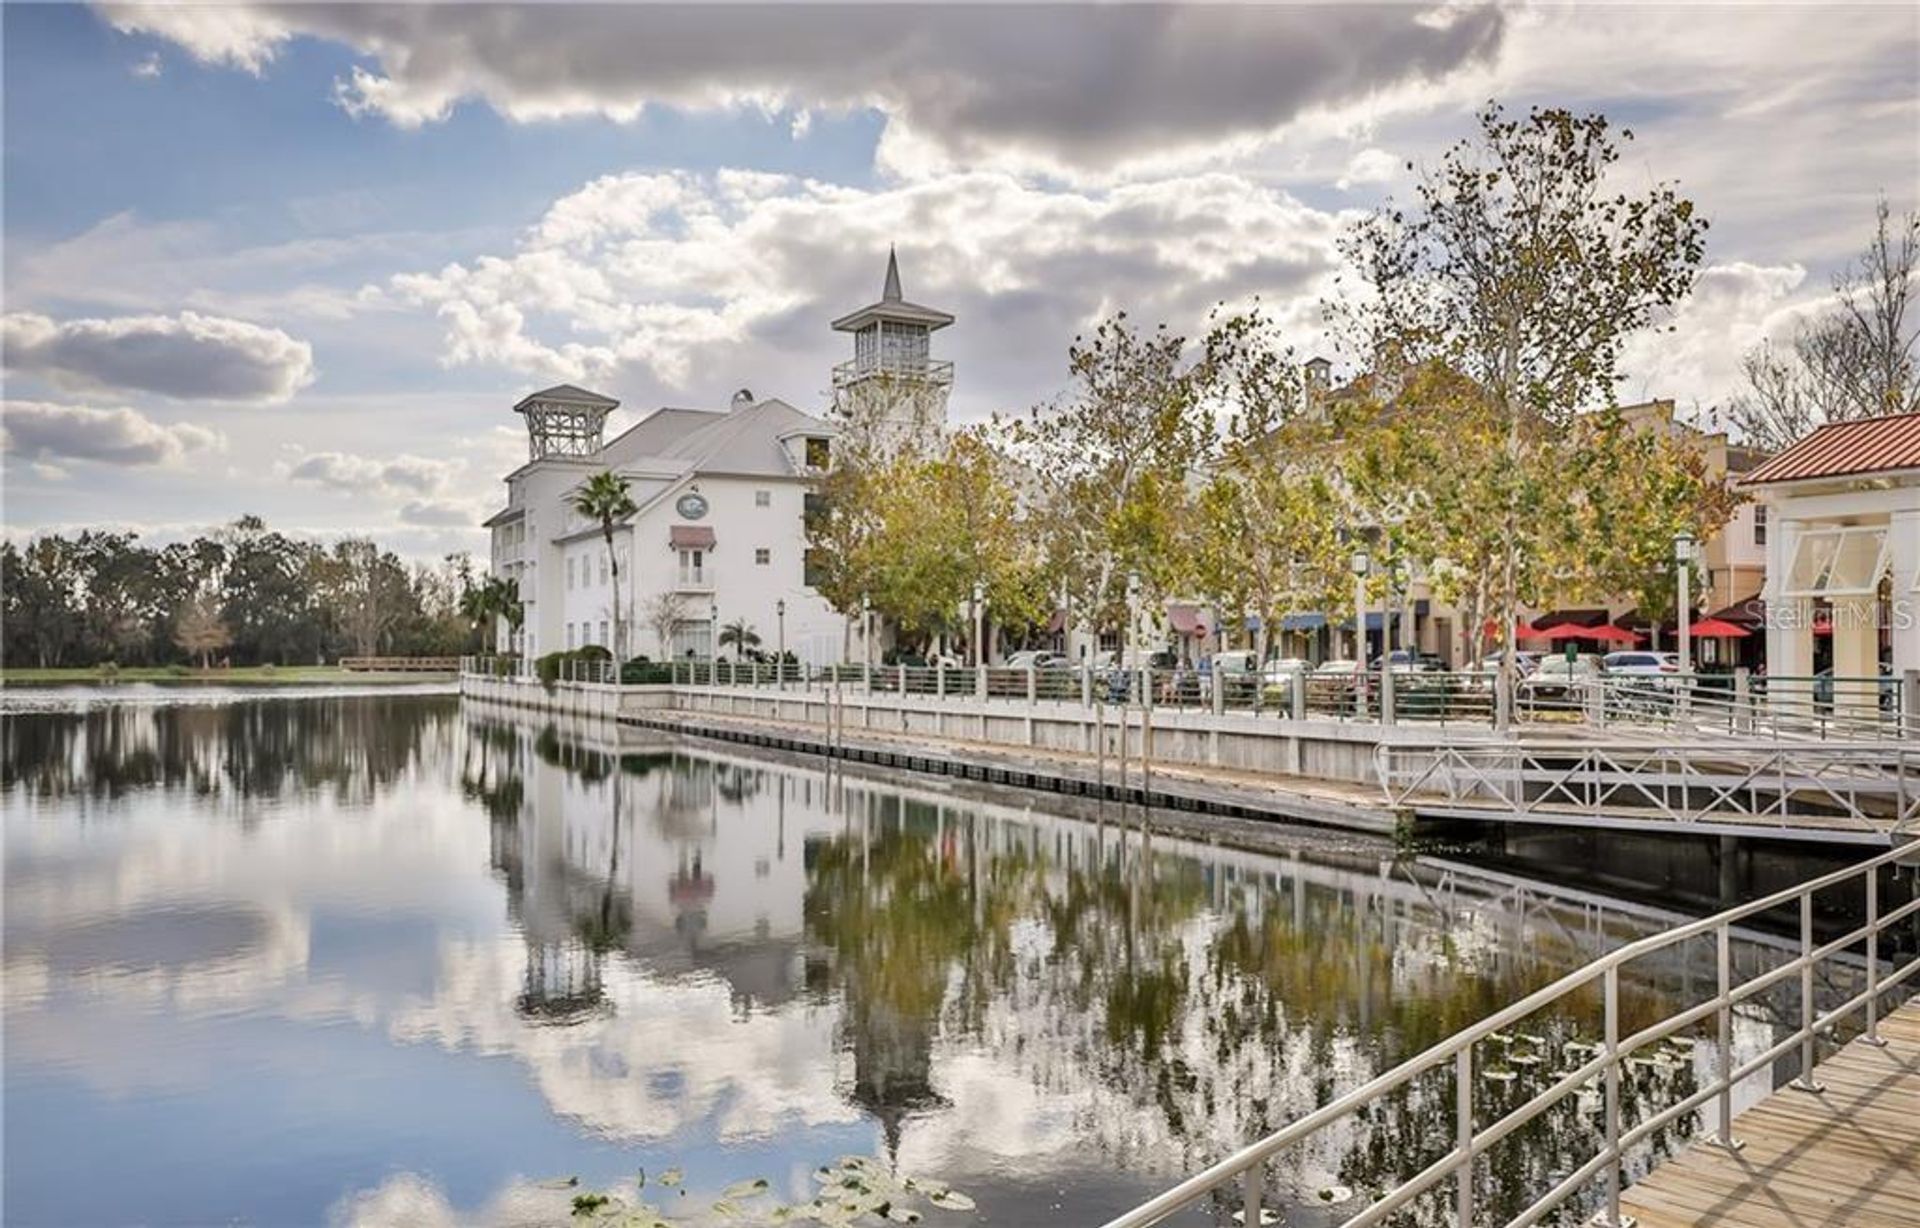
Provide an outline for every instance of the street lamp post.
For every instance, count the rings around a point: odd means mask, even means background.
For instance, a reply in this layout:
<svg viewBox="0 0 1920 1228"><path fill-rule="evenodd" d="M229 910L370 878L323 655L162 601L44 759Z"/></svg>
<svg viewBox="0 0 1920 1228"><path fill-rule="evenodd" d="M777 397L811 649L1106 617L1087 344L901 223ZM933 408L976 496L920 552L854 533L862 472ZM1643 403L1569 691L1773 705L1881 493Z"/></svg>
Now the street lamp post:
<svg viewBox="0 0 1920 1228"><path fill-rule="evenodd" d="M1356 550L1350 558L1350 569L1355 578L1355 608L1354 623L1356 670L1359 679L1357 700L1359 706L1364 707L1364 682L1366 671L1365 653L1367 644L1364 624L1367 612L1366 581L1371 569L1371 561L1365 550Z"/></svg>
<svg viewBox="0 0 1920 1228"><path fill-rule="evenodd" d="M786 610L784 598L776 600L777 638L776 669L780 689L785 689L785 673L784 669L786 652L785 647L784 619Z"/></svg>
<svg viewBox="0 0 1920 1228"><path fill-rule="evenodd" d="M977 668L983 668L988 664L984 641L984 584L977 579L972 585L971 596L972 620L972 649L973 665Z"/></svg>
<svg viewBox="0 0 1920 1228"><path fill-rule="evenodd" d="M1690 532L1684 530L1674 538L1674 555L1677 591L1676 617L1683 706L1693 670L1691 623L1691 574L1696 541Z"/></svg>
<svg viewBox="0 0 1920 1228"><path fill-rule="evenodd" d="M863 653L863 685L871 688L872 657L872 614L869 594L863 592L861 598Z"/></svg>

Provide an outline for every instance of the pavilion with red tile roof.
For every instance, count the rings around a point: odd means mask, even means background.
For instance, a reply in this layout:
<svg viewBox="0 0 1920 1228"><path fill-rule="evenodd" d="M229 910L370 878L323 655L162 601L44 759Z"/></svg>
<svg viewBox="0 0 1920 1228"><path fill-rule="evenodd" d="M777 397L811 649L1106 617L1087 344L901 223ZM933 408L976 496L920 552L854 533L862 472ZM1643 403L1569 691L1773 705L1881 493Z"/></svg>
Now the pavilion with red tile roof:
<svg viewBox="0 0 1920 1228"><path fill-rule="evenodd" d="M1778 679L1813 675L1815 609L1829 607L1835 679L1875 679L1886 662L1911 696L1920 697L1920 412L1825 424L1748 473L1740 484L1765 507L1769 527L1766 589L1768 671ZM1835 685L1835 705L1878 705L1879 687Z"/></svg>

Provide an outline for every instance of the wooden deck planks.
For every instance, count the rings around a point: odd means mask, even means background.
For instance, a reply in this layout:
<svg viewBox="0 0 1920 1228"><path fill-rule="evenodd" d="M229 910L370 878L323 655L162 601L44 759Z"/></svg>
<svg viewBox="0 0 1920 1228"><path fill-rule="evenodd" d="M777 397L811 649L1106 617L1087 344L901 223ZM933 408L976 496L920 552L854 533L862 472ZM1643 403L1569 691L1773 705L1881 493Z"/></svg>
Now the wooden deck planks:
<svg viewBox="0 0 1920 1228"><path fill-rule="evenodd" d="M1920 998L1915 998L1881 1023L1882 1048L1856 1040L1815 1070L1816 1079L1828 1089L1819 1095L1786 1087L1734 1118L1734 1136L1746 1145L1734 1154L1700 1141L1624 1192L1621 1208L1644 1228L1920 1228Z"/></svg>

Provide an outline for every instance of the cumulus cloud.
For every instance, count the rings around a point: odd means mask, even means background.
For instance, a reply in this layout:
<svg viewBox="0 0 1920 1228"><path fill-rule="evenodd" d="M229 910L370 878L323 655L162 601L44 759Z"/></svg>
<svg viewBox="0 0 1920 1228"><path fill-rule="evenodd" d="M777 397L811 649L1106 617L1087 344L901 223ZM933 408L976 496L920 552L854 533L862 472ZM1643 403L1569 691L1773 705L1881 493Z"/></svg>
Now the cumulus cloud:
<svg viewBox="0 0 1920 1228"><path fill-rule="evenodd" d="M1621 357L1631 382L1620 393L1627 400L1671 396L1685 405L1716 406L1741 390L1740 358L1759 341L1790 336L1793 321L1814 308L1819 300L1801 294L1807 271L1799 265L1763 265L1730 261L1703 268L1690 295L1663 330L1643 332L1632 339Z"/></svg>
<svg viewBox="0 0 1920 1228"><path fill-rule="evenodd" d="M1214 303L1259 294L1293 303L1303 322L1334 267L1339 217L1242 177L1215 172L1089 191L1043 189L999 172L975 172L869 190L780 175L724 172L608 175L555 202L512 251L392 279L387 293L437 312L446 326L445 362L504 366L533 379L611 384L632 405L654 390L724 397L724 387L765 386L807 406L844 340L826 331L831 318L877 297L888 244L907 235L900 254L909 297L955 312L960 324L938 342L971 373L958 394L984 410L1059 384L1064 342L1098 316L1124 307L1143 319L1196 328Z"/></svg>
<svg viewBox="0 0 1920 1228"><path fill-rule="evenodd" d="M126 467L172 466L202 454L224 450L225 440L219 432L190 423L160 424L131 408L103 408L32 401L7 400L0 412L0 439L9 453L37 463L42 477L66 476L59 462L80 461Z"/></svg>
<svg viewBox="0 0 1920 1228"><path fill-rule="evenodd" d="M1085 171L1269 137L1302 114L1350 104L1491 60L1501 45L1507 17L1498 5L1264 7L1260 6L492 5L325 5L257 3L213 6L112 3L102 7L117 28L167 37L201 60L261 73L289 39L303 35L344 43L373 60L336 87L343 107L409 127L442 120L463 100L479 100L514 120L533 121L592 114L630 121L650 106L809 112L876 108L889 118L882 157L893 166L1015 164Z"/></svg>
<svg viewBox="0 0 1920 1228"><path fill-rule="evenodd" d="M42 314L10 312L0 322L0 350L9 371L42 376L63 387L146 391L173 398L268 403L285 401L314 379L312 347L279 330L189 311L176 316L150 315L56 321Z"/></svg>
<svg viewBox="0 0 1920 1228"><path fill-rule="evenodd" d="M438 460L410 455L377 458L336 451L309 453L278 468L286 480L314 485L351 493L396 496L433 496L445 489L461 466L459 462Z"/></svg>

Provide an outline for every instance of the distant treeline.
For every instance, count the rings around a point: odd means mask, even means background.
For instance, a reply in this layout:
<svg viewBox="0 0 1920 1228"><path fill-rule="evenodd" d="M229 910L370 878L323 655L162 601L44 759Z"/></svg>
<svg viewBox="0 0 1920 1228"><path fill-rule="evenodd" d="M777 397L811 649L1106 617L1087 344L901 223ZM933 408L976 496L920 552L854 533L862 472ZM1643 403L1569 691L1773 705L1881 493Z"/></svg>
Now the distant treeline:
<svg viewBox="0 0 1920 1228"><path fill-rule="evenodd" d="M197 664L316 664L345 655L451 655L475 650L480 641L470 612L475 579L473 560L460 553L433 565L410 564L365 538L325 545L271 531L259 517L247 516L208 536L158 547L142 544L137 534L88 530L72 536L50 534L0 546L0 662L12 667Z"/></svg>

